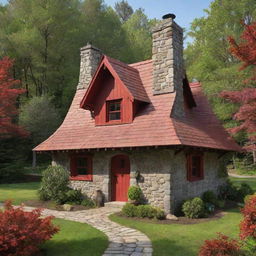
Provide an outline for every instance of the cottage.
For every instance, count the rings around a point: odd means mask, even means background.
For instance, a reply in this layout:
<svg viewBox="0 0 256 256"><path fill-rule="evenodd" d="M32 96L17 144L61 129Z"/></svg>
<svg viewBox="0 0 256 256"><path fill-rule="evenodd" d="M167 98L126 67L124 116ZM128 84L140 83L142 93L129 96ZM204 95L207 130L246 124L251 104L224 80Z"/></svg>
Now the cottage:
<svg viewBox="0 0 256 256"><path fill-rule="evenodd" d="M201 195L206 190L216 191L219 185L223 183L223 178L219 176L219 171L222 167L222 155L227 152L240 150L239 146L230 138L213 113L199 83L193 83L189 84L184 71L183 56L183 31L174 21L175 15L170 14L164 16L163 20L154 30L152 36L153 40L152 59L128 65L104 55L97 49L91 45L81 48L81 61L79 83L71 106L64 121L54 134L34 149L35 152L51 152L53 165L63 165L70 173L70 181L73 188L80 189L92 198L96 190L101 190L104 194L106 201L127 201L128 186L136 184L140 186L148 203L162 208L168 213L174 211L176 206L183 200L192 197Z"/></svg>

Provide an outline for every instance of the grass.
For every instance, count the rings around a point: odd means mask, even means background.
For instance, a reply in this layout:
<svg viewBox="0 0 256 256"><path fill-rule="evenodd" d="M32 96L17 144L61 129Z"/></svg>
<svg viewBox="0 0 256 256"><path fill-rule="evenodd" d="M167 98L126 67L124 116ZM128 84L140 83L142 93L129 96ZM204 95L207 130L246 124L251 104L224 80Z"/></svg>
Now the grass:
<svg viewBox="0 0 256 256"><path fill-rule="evenodd" d="M152 241L154 251L153 256L167 256L171 255L180 256L196 256L201 245L203 244L204 240L216 237L216 233L220 232L231 237L236 238L238 237L239 229L239 224L241 219L241 215L238 209L228 210L227 215L220 219L191 225L171 224L168 225L164 224L157 224L142 222L136 220L124 218L116 215L111 215L110 219L122 225L136 229L137 229L146 234ZM237 185L243 182L248 183L256 192L256 179L250 179L230 178Z"/></svg>
<svg viewBox="0 0 256 256"><path fill-rule="evenodd" d="M40 182L28 182L30 183L26 183L6 184L0 184L0 202L4 201L8 199L11 199L14 205L15 204L16 205L28 200L33 200L38 199L37 194L37 190L39 187Z"/></svg>
<svg viewBox="0 0 256 256"><path fill-rule="evenodd" d="M238 178L230 177L229 179L236 184L239 185L242 183L246 183L250 185L255 192L256 192L256 178Z"/></svg>
<svg viewBox="0 0 256 256"><path fill-rule="evenodd" d="M151 239L153 246L154 251L153 256L167 256L171 255L180 256L196 256L200 247L205 239L216 237L216 233L219 232L230 236L236 238L238 234L238 225L241 219L241 216L238 210L233 210L229 211L227 215L220 219L202 223L189 225L173 224L165 225L167 224L156 224L148 223L137 221L130 219L123 218L116 215L111 215L110 219L122 225L137 229L144 233Z"/></svg>
<svg viewBox="0 0 256 256"><path fill-rule="evenodd" d="M88 255L93 256L101 256L108 245L108 240L106 236L100 231L94 228L87 224L64 220L60 219L53 219L53 223L60 227L60 232L54 236L51 240L45 243L42 247L46 252L46 255L49 256L53 255L56 256L84 256ZM40 183L36 182L30 183L4 184L0 184L0 202L8 199L12 199L14 204L19 204L25 201L30 200L37 200L37 191Z"/></svg>
<svg viewBox="0 0 256 256"><path fill-rule="evenodd" d="M53 223L60 227L60 232L55 235L51 240L46 242L42 247L42 249L46 250L46 255L49 256L53 255L56 256L88 256L86 255L95 256L101 256L108 245L108 240L106 236L100 231L86 224L70 221L59 219L54 219Z"/></svg>

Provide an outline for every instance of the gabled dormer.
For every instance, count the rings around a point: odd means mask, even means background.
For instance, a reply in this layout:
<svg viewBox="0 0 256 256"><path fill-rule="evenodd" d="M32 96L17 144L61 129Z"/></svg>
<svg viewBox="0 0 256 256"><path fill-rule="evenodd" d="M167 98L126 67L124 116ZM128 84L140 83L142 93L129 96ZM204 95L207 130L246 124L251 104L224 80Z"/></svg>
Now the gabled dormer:
<svg viewBox="0 0 256 256"><path fill-rule="evenodd" d="M80 106L85 109L90 110L95 121L95 125L108 125L132 123L136 115L137 111L145 105L149 103L149 99L143 86L138 70L128 65L114 59L104 56L101 61L84 96Z"/></svg>

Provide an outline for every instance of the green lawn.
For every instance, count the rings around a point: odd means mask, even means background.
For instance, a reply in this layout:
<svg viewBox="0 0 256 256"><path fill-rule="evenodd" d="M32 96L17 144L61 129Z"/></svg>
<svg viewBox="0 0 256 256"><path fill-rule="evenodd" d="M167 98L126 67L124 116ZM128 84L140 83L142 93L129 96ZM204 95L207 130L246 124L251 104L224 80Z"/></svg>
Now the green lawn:
<svg viewBox="0 0 256 256"><path fill-rule="evenodd" d="M59 219L54 219L54 223L60 227L60 232L57 234L49 241L44 244L42 248L46 250L46 256L88 256L86 255L95 256L101 256L108 245L108 240L106 236L100 231L86 224L70 221ZM0 186L0 202L8 199L12 199L14 204L19 204L25 201L30 200L37 199L37 189L40 187L38 182L33 183L2 184Z"/></svg>
<svg viewBox="0 0 256 256"><path fill-rule="evenodd" d="M100 231L86 224L70 221L59 219L54 219L53 223L60 227L60 232L55 235L52 239L44 244L42 248L46 250L46 256L89 256L101 256L108 245L108 240L106 236Z"/></svg>
<svg viewBox="0 0 256 256"><path fill-rule="evenodd" d="M239 230L238 224L240 223L241 215L238 209L234 210L229 210L227 214L222 218L218 220L215 220L198 224L189 225L171 224L168 225L164 224L154 224L137 221L131 219L127 219L111 214L110 219L122 225L137 229L146 234L151 240L153 244L154 256L167 256L171 255L180 256L196 256L200 247L205 240L211 238L216 237L216 233L219 232L235 238L238 236ZM231 180L237 184L244 182L249 183L256 192L256 179L244 179L232 178Z"/></svg>
<svg viewBox="0 0 256 256"><path fill-rule="evenodd" d="M240 221L241 216L238 210L234 211L229 211L227 215L222 218L218 220L211 221L198 224L185 225L177 224L154 224L131 220L125 219L121 217L115 215L111 215L110 219L122 225L137 229L147 235L151 240L153 244L154 253L152 254L155 256L167 256L171 255L180 256L196 256L198 252L200 246L204 240L215 237L217 232L221 232L222 233L233 237L237 237L238 233L238 225Z"/></svg>
<svg viewBox="0 0 256 256"><path fill-rule="evenodd" d="M254 190L256 193L256 178L238 178L230 177L230 180L236 184L240 185L242 183L246 183L250 185Z"/></svg>
<svg viewBox="0 0 256 256"><path fill-rule="evenodd" d="M37 190L39 187L40 183L38 182L30 182L28 183L6 184L0 184L0 202L4 202L3 201L8 199L12 199L14 205L15 204L19 204L25 201L30 200L38 199L37 194Z"/></svg>

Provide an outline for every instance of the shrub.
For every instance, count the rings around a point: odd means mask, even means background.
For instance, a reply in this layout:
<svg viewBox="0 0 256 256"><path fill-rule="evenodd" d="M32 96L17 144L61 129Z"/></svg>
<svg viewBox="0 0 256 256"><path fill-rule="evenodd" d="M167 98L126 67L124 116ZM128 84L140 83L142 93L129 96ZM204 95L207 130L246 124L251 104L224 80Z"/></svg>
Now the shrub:
<svg viewBox="0 0 256 256"><path fill-rule="evenodd" d="M155 208L149 205L140 205L138 206L137 207L136 212L136 216L140 218L144 218L146 217L151 218L155 217L156 210L155 209Z"/></svg>
<svg viewBox="0 0 256 256"><path fill-rule="evenodd" d="M230 181L228 180L225 184L219 187L219 199L224 200L228 200L237 201L239 196L238 194L238 190L236 186Z"/></svg>
<svg viewBox="0 0 256 256"><path fill-rule="evenodd" d="M217 197L214 192L209 190L209 191L204 192L202 196L202 200L206 203L208 203L212 204L216 206L217 204Z"/></svg>
<svg viewBox="0 0 256 256"><path fill-rule="evenodd" d="M125 216L130 217L135 217L136 215L136 210L137 210L135 205L128 203L127 203L123 206L122 211L122 212Z"/></svg>
<svg viewBox="0 0 256 256"><path fill-rule="evenodd" d="M39 190L39 196L41 200L57 200L61 193L64 193L69 190L68 186L69 182L69 175L68 173L63 167L59 166L50 166L41 174L43 175L40 189Z"/></svg>
<svg viewBox="0 0 256 256"><path fill-rule="evenodd" d="M140 201L142 197L142 191L140 187L136 186L130 186L128 190L128 198L131 200L133 200L137 202L141 202Z"/></svg>
<svg viewBox="0 0 256 256"><path fill-rule="evenodd" d="M197 197L194 198L186 201L185 202L182 206L182 210L186 217L191 218L196 218L203 217L205 214L204 207L205 209L204 203L201 198Z"/></svg>
<svg viewBox="0 0 256 256"><path fill-rule="evenodd" d="M92 198L87 197L81 202L81 206L82 205L89 208L95 208L96 206L95 202L91 199Z"/></svg>
<svg viewBox="0 0 256 256"><path fill-rule="evenodd" d="M1 232L0 239L0 256L27 256L31 255L35 253L39 250L39 246L44 242L50 239L53 235L60 230L52 224L51 221L53 217L40 218L41 213L41 209L36 209L31 212L26 212L20 207L14 209L9 200L5 204L5 210L3 211L0 210L0 228Z"/></svg>
<svg viewBox="0 0 256 256"><path fill-rule="evenodd" d="M254 193L253 189L247 184L246 183L242 183L238 189L239 201L241 201L242 202L246 196L251 195Z"/></svg>
<svg viewBox="0 0 256 256"><path fill-rule="evenodd" d="M134 204L126 203L126 205L122 207L122 212L125 216L130 217L149 218L155 218L161 220L161 219L165 219L165 214L163 210L159 208L151 206L152 205L143 205L135 206Z"/></svg>
<svg viewBox="0 0 256 256"><path fill-rule="evenodd" d="M84 198L84 196L81 191L82 190L75 190L68 188L69 189L65 192L59 192L56 197L55 200L56 203L59 204L63 204L68 203L74 205L80 205Z"/></svg>
<svg viewBox="0 0 256 256"><path fill-rule="evenodd" d="M243 219L241 223L240 224L240 238L244 240L245 239L250 237L256 240L256 195L251 195L247 200L243 209L241 209L241 211L243 215Z"/></svg>
<svg viewBox="0 0 256 256"><path fill-rule="evenodd" d="M159 220L161 220L165 219L166 216L164 211L163 210L159 208L155 208L155 213L154 217Z"/></svg>
<svg viewBox="0 0 256 256"><path fill-rule="evenodd" d="M198 256L237 256L241 255L241 252L239 244L236 240L230 239L228 237L221 234L219 234L219 237L215 239L205 241L203 246L200 249Z"/></svg>

